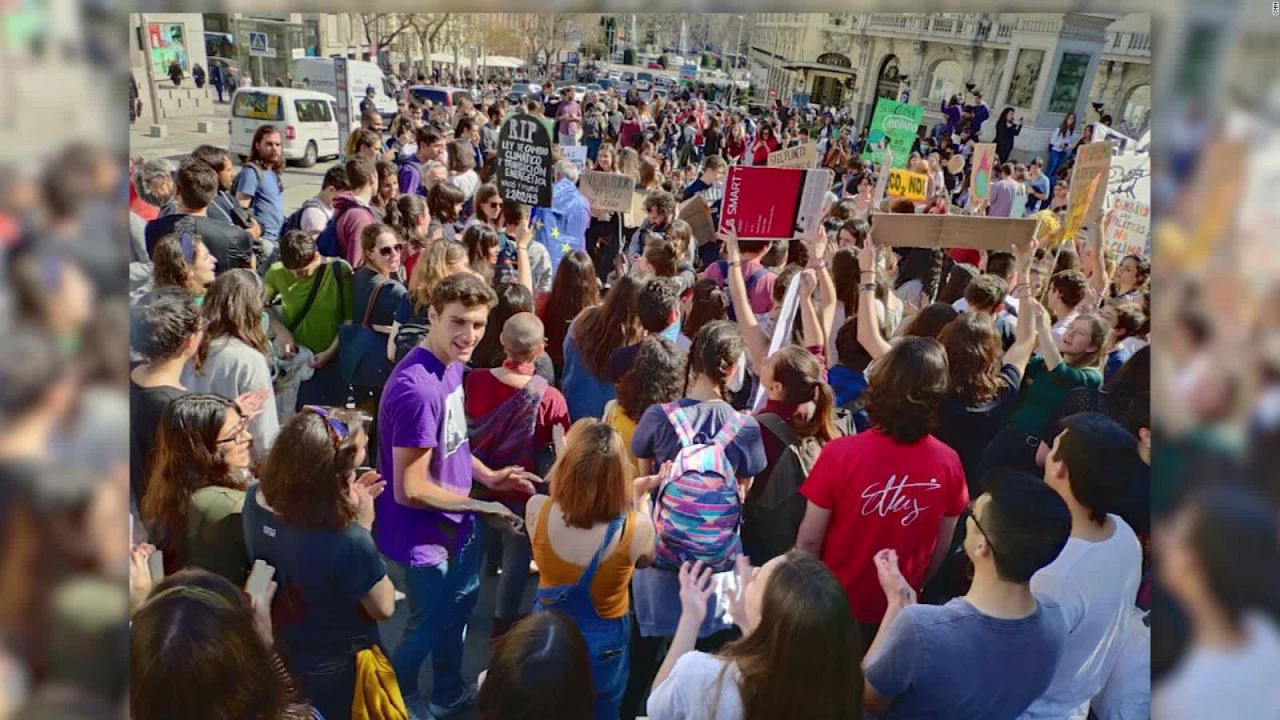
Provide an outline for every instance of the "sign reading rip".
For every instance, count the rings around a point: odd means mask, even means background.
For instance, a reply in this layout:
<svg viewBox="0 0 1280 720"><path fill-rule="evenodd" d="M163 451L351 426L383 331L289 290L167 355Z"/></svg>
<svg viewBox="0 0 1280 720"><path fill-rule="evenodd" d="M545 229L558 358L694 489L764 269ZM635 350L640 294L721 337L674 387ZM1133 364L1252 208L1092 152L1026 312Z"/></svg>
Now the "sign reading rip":
<svg viewBox="0 0 1280 720"><path fill-rule="evenodd" d="M498 156L499 163L498 184L503 198L531 206L550 207L552 203L554 181L550 134L545 126L535 117L525 114L511 116L500 129Z"/></svg>

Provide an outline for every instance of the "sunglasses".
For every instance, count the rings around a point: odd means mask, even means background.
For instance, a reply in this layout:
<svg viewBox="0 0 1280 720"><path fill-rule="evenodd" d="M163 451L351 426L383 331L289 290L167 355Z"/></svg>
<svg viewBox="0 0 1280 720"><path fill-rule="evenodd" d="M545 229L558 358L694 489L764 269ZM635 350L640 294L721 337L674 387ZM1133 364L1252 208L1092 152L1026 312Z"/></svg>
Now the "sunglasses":
<svg viewBox="0 0 1280 720"><path fill-rule="evenodd" d="M991 549L993 557L996 555L997 551L989 536L982 527L979 522L976 515L976 500L970 500L966 506L964 514L973 521L975 526L982 535Z"/></svg>
<svg viewBox="0 0 1280 720"><path fill-rule="evenodd" d="M401 243L390 246L385 246L378 249L378 254L384 257L390 257L394 254L401 254L403 251L405 246Z"/></svg>
<svg viewBox="0 0 1280 720"><path fill-rule="evenodd" d="M327 428L336 447L349 436L350 432L349 426L345 422L338 418L326 408L320 406L308 405L302 408L302 412L311 412L325 419Z"/></svg>
<svg viewBox="0 0 1280 720"><path fill-rule="evenodd" d="M501 201L495 201L497 200L485 203L485 207L496 208L501 207Z"/></svg>

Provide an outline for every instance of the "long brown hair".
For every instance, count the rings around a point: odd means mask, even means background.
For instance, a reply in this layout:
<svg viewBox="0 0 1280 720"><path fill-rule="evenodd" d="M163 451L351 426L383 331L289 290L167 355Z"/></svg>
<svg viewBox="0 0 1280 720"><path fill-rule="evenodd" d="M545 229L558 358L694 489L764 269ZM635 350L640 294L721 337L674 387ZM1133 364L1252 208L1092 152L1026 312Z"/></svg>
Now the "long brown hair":
<svg viewBox="0 0 1280 720"><path fill-rule="evenodd" d="M814 411L807 420L798 415L785 419L798 437L814 437L825 443L841 435L834 423L834 396L832 390L821 378L822 366L815 356L804 348L794 345L788 345L771 356L773 380L783 385L785 395L782 402L789 405L797 405L814 402Z"/></svg>
<svg viewBox="0 0 1280 720"><path fill-rule="evenodd" d="M199 248L205 248L202 238L197 235L192 238L192 260L188 261L184 256L179 237L174 233L157 239L151 252L151 257L153 264L153 287L176 287L187 291L194 296L202 295L205 289L197 280L192 265Z"/></svg>
<svg viewBox="0 0 1280 720"><path fill-rule="evenodd" d="M600 523L607 523L630 507L632 484L636 471L619 432L610 426L593 418L582 418L570 428L564 453L556 461L549 474L551 485L550 493L570 527L589 529Z"/></svg>
<svg viewBox="0 0 1280 720"><path fill-rule="evenodd" d="M725 290L715 281L709 278L702 278L695 283L691 291L689 311L680 331L691 341L703 326L713 320L726 320L729 300Z"/></svg>
<svg viewBox="0 0 1280 720"><path fill-rule="evenodd" d="M570 324L583 310L599 303L599 290L594 264L586 252L579 250L564 256L556 272L543 314L547 340L546 351L556 368L564 364L563 343Z"/></svg>
<svg viewBox="0 0 1280 720"><path fill-rule="evenodd" d="M722 399L727 401L731 395L728 384L734 364L741 359L743 352L743 340L736 324L728 321L720 320L708 323L701 328L693 340L688 355L688 368L686 372L686 392L693 376L702 375L716 383Z"/></svg>
<svg viewBox="0 0 1280 720"><path fill-rule="evenodd" d="M946 397L949 386L949 374L946 354L941 344L936 339L919 337L905 337L874 365L868 376L868 386L866 392L866 410L873 425L890 436L898 444L912 444L937 428L940 403Z"/></svg>
<svg viewBox="0 0 1280 720"><path fill-rule="evenodd" d="M744 720L774 720L778 718L803 718L817 720L859 720L862 716L863 681L860 668L860 641L857 627L849 611L847 597L840 583L821 561L806 553L791 551L774 567L763 590L760 624L751 633L726 647L720 656L727 661L722 672L735 665L739 671L738 690L742 700Z"/></svg>
<svg viewBox="0 0 1280 720"><path fill-rule="evenodd" d="M262 326L263 300L259 278L250 270L238 269L228 271L219 276L209 288L203 304L203 313L208 325L194 360L196 372L201 372L207 359L212 341L223 336L236 338L267 356L269 350L268 342Z"/></svg>
<svg viewBox="0 0 1280 720"><path fill-rule="evenodd" d="M485 183L478 187L475 194L475 219L499 231L503 226L501 202L494 218L489 219L484 205L492 198L497 198L501 201L500 191L495 183Z"/></svg>
<svg viewBox="0 0 1280 720"><path fill-rule="evenodd" d="M1095 344L1097 349L1091 353L1077 354L1064 354L1064 359L1072 368L1101 368L1109 351L1109 338L1111 331L1110 325L1099 314L1090 312L1079 315L1073 322L1084 321L1089 323L1090 327L1091 343Z"/></svg>
<svg viewBox="0 0 1280 720"><path fill-rule="evenodd" d="M230 468L220 454L218 442L228 412L237 410L233 402L220 396L211 394L193 394L180 397L171 402L162 414L149 467L147 488L141 504L142 517L155 536L162 539L161 548L164 552L166 569L176 569L188 564L185 544L187 513L191 498L197 490L211 486L243 490L245 484L232 477Z"/></svg>
<svg viewBox="0 0 1280 720"><path fill-rule="evenodd" d="M966 406L985 404L995 397L1001 387L1000 362L1000 343L992 318L971 312L962 314L946 325L938 336L946 351L950 378L949 396Z"/></svg>
<svg viewBox="0 0 1280 720"><path fill-rule="evenodd" d="M615 349L629 345L638 339L641 331L637 315L636 306L642 283L629 273L621 277L611 287L602 304L587 308L578 316L573 336L588 372L601 379L607 376L609 357Z"/></svg>
<svg viewBox="0 0 1280 720"><path fill-rule="evenodd" d="M325 408L325 412L347 427L346 438L342 437L326 418L315 412L306 411L295 414L281 429L278 438L260 469L261 489L272 510L286 523L299 529L341 531L356 518L356 509L347 498L347 480L356 469L356 459L367 442L362 416L352 411Z"/></svg>
<svg viewBox="0 0 1280 720"><path fill-rule="evenodd" d="M1068 132L1074 133L1077 126L1077 119L1074 113L1069 113L1064 116L1063 120L1059 127L1060 133L1064 136L1068 136ZM1068 130L1068 120L1070 120L1070 130Z"/></svg>
<svg viewBox="0 0 1280 720"><path fill-rule="evenodd" d="M421 195L414 193L402 194L393 202L388 205L385 222L395 228L399 233L403 241L419 252L425 249L428 243L421 228L421 219L429 217L425 201Z"/></svg>
<svg viewBox="0 0 1280 720"><path fill-rule="evenodd" d="M270 134L280 135L283 141L283 136L277 126L268 124L260 126L254 133L251 144L251 150L248 162L257 166L261 169L275 171L282 190L284 186L283 175L284 166L283 151L281 155L281 159L274 164L267 164L258 150L258 146L262 138Z"/></svg>

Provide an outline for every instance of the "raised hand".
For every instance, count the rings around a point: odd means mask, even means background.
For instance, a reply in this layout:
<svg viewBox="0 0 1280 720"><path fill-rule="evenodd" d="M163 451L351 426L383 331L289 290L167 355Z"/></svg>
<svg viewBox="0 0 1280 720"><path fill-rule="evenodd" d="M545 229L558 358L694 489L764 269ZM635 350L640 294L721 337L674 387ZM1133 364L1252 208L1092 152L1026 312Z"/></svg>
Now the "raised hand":
<svg viewBox="0 0 1280 720"><path fill-rule="evenodd" d="M686 561L682 566L679 572L680 586L680 596L682 608L682 617L695 621L700 625L707 615L707 602L712 593L711 583L712 571L710 567L704 566L700 560L692 563Z"/></svg>
<svg viewBox="0 0 1280 720"><path fill-rule="evenodd" d="M129 581L129 598L131 611L141 607L145 602L153 586L148 559L156 549L153 545L144 543L133 547L130 552Z"/></svg>
<svg viewBox="0 0 1280 720"><path fill-rule="evenodd" d="M901 573L897 553L892 549L882 549L873 556L878 578L889 604L896 604L903 606L914 604L916 600L916 593Z"/></svg>
<svg viewBox="0 0 1280 720"><path fill-rule="evenodd" d="M356 478L352 479L348 485L348 498L357 511L357 522L367 528L372 528L375 512L374 500L385 490L387 484L376 471L371 470Z"/></svg>
<svg viewBox="0 0 1280 720"><path fill-rule="evenodd" d="M879 249L869 235L858 252L858 260L860 272L868 272L876 270L879 257Z"/></svg>
<svg viewBox="0 0 1280 720"><path fill-rule="evenodd" d="M240 395L236 398L235 403L238 408L242 418L248 420L262 413L263 406L271 391L270 387L264 387L257 390L244 393Z"/></svg>
<svg viewBox="0 0 1280 720"><path fill-rule="evenodd" d="M725 231L717 234L719 238L724 244L726 251L726 256L729 262L737 262L741 260L741 256L739 244L739 238L734 221L727 219L724 223Z"/></svg>
<svg viewBox="0 0 1280 720"><path fill-rule="evenodd" d="M735 624L739 627L744 636L750 634L754 628L754 624L748 615L745 602L748 587L752 584L759 570L751 566L749 558L741 554L736 561L735 572L737 580L736 589L730 591L731 610Z"/></svg>

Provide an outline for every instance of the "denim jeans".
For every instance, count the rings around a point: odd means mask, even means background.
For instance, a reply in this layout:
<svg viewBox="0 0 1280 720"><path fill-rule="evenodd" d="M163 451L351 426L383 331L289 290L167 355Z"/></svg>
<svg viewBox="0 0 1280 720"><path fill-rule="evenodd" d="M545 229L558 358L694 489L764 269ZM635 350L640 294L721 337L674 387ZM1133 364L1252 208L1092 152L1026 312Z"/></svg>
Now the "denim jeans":
<svg viewBox="0 0 1280 720"><path fill-rule="evenodd" d="M588 138L584 141L587 148L587 157L589 161L594 162L596 161L598 155L598 151L602 143L601 138Z"/></svg>
<svg viewBox="0 0 1280 720"><path fill-rule="evenodd" d="M465 627L478 599L479 575L482 546L477 532L472 532L459 552L438 565L426 567L404 567L409 618L400 643L391 659L402 694L407 698L417 695L421 668L429 655L432 660L433 684L431 701L439 705L449 705L460 697L466 686L462 676L462 668Z"/></svg>
<svg viewBox="0 0 1280 720"><path fill-rule="evenodd" d="M1051 184L1056 183L1056 171L1061 168L1066 156L1066 151L1057 151L1050 149L1048 155L1048 165L1044 172L1050 179Z"/></svg>

